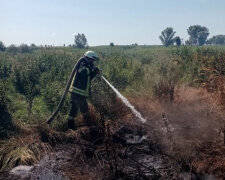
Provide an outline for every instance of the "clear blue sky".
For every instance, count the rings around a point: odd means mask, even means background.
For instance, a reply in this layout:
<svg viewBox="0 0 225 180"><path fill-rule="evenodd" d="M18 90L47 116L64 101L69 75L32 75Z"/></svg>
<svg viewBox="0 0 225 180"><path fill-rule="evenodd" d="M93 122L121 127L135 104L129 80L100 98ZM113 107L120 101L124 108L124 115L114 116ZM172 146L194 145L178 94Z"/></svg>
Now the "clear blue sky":
<svg viewBox="0 0 225 180"><path fill-rule="evenodd" d="M30 44L34 43L37 45L43 44L66 45L74 43L74 35L78 33L84 33L90 46L101 45L107 45L111 42L121 45L137 43L141 45L144 44L148 45L161 44L159 38L161 31L167 27L173 27L177 35L185 40L188 39L187 30L188 26L198 24L208 27L210 32L210 37L219 34L225 34L225 0L0 0L0 41L2 41L7 45L14 44L18 45L22 43Z"/></svg>

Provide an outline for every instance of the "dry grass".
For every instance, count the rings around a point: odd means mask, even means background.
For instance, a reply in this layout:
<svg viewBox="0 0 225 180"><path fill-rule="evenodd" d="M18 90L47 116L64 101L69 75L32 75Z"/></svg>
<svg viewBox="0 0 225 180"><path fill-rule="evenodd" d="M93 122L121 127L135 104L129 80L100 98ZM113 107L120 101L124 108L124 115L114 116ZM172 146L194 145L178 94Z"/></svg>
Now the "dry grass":
<svg viewBox="0 0 225 180"><path fill-rule="evenodd" d="M53 151L53 147L58 143L68 143L80 138L78 135L79 131L75 132L73 131L69 131L65 133L61 132L57 132L47 127L47 123L46 125L29 127L20 127L19 130L20 131L17 135L6 141L1 141L0 154L0 169L1 171L10 169L16 166L21 165L31 165L38 162L43 156Z"/></svg>
<svg viewBox="0 0 225 180"><path fill-rule="evenodd" d="M195 173L210 174L214 174L219 178L224 178L225 176L225 145L220 142L205 142L196 147L197 155L193 158L195 158L192 163L192 168Z"/></svg>
<svg viewBox="0 0 225 180"><path fill-rule="evenodd" d="M202 86L206 88L208 92L212 93L212 94L214 98L217 103L217 104L225 106L225 79L224 75L220 73L220 72L215 69L211 68L203 68L202 70L202 74L207 77L206 78L205 82L202 83Z"/></svg>
<svg viewBox="0 0 225 180"><path fill-rule="evenodd" d="M50 144L42 142L40 139L40 134L38 134L36 129L29 129L31 130L26 129L28 130L22 132L21 135L17 135L17 137L14 137L7 141L2 143L0 150L0 168L1 170L5 170L10 169L16 166L21 164L26 165L30 165L35 163L45 154L49 153L52 149L50 145Z"/></svg>
<svg viewBox="0 0 225 180"><path fill-rule="evenodd" d="M224 133L223 124L225 123L224 118L224 109L218 106L219 98L221 101L223 97L221 91L222 87L221 83L218 87L218 93L213 95L203 88L195 88L184 86L176 87L175 89L173 102L165 101L158 101L154 99L138 98L128 98L135 106L147 119L147 123L144 125L147 129L148 133L151 137L156 139L158 144L161 144L162 151L170 155L177 163L178 171L191 171L194 173L200 173L204 174L208 173L217 175L217 177L225 177L224 172L225 163L224 154L224 147L223 143L224 139Z"/></svg>

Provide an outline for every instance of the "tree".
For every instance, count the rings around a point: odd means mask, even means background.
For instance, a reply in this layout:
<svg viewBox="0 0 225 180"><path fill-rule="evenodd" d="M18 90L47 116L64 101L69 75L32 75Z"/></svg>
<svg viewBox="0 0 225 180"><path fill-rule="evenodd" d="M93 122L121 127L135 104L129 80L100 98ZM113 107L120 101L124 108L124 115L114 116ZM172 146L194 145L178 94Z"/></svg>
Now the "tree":
<svg viewBox="0 0 225 180"><path fill-rule="evenodd" d="M174 42L175 42L177 46L181 46L181 40L179 36L177 36L174 38Z"/></svg>
<svg viewBox="0 0 225 180"><path fill-rule="evenodd" d="M6 50L10 53L15 54L18 52L18 48L13 44L12 43L9 47L8 46Z"/></svg>
<svg viewBox="0 0 225 180"><path fill-rule="evenodd" d="M207 28L203 26L197 25L192 25L194 26L190 26L187 30L188 33L190 37L189 36L189 40L186 41L187 46L188 45L197 45L201 46L205 44L206 42L206 40L209 34L209 32L208 28Z"/></svg>
<svg viewBox="0 0 225 180"><path fill-rule="evenodd" d="M215 36L214 36L207 41L206 43L212 45L225 45L225 35L217 35Z"/></svg>
<svg viewBox="0 0 225 180"><path fill-rule="evenodd" d="M30 47L35 48L36 46L33 42L30 46Z"/></svg>
<svg viewBox="0 0 225 180"><path fill-rule="evenodd" d="M1 40L0 42L0 51L5 51L6 48L3 42Z"/></svg>
<svg viewBox="0 0 225 180"><path fill-rule="evenodd" d="M75 45L77 48L84 48L88 46L87 44L87 40L84 34L79 34L79 32L76 36L75 34L75 41L74 39Z"/></svg>
<svg viewBox="0 0 225 180"><path fill-rule="evenodd" d="M132 44L130 45L132 46L138 46L138 44L136 43Z"/></svg>
<svg viewBox="0 0 225 180"><path fill-rule="evenodd" d="M172 30L174 29L171 27L167 27L166 29L162 31L160 36L159 37L163 45L167 47L171 45L173 45L174 41L174 40L173 38L176 32Z"/></svg>
<svg viewBox="0 0 225 180"><path fill-rule="evenodd" d="M110 44L111 47L114 47L114 43L112 41Z"/></svg>
<svg viewBox="0 0 225 180"><path fill-rule="evenodd" d="M25 44L21 44L19 47L19 51L22 53L29 53L30 51L29 47L27 47L29 46Z"/></svg>
<svg viewBox="0 0 225 180"><path fill-rule="evenodd" d="M30 62L25 66L22 67L24 68L18 67L16 67L15 70L15 82L14 80L15 86L18 92L24 95L28 104L28 114L30 115L32 111L32 107L34 98L38 95L40 94L39 81L41 73L41 72L38 66L34 63L36 61L30 60Z"/></svg>

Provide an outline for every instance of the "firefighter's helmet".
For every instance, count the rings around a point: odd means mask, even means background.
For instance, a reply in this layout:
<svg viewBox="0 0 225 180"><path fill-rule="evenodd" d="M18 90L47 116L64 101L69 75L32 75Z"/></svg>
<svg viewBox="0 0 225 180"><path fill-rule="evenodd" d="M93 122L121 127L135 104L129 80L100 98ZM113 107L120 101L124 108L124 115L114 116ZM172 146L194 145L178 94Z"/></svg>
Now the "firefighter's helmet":
<svg viewBox="0 0 225 180"><path fill-rule="evenodd" d="M98 55L93 51L88 51L83 55L85 56L92 59L96 61L99 60Z"/></svg>

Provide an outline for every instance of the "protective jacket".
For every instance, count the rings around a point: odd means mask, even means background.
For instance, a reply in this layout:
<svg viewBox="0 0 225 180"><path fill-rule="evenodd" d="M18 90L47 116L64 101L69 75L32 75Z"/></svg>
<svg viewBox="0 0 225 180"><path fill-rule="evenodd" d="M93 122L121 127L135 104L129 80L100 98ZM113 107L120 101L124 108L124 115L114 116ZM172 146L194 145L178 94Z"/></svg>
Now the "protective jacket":
<svg viewBox="0 0 225 180"><path fill-rule="evenodd" d="M91 88L91 80L96 76L96 72L94 69L94 65L88 61L87 57L83 56L79 61L79 62L78 66L77 71L73 79L72 83L70 87L69 92L79 94L79 95L87 97L90 96L91 91L90 86Z"/></svg>

